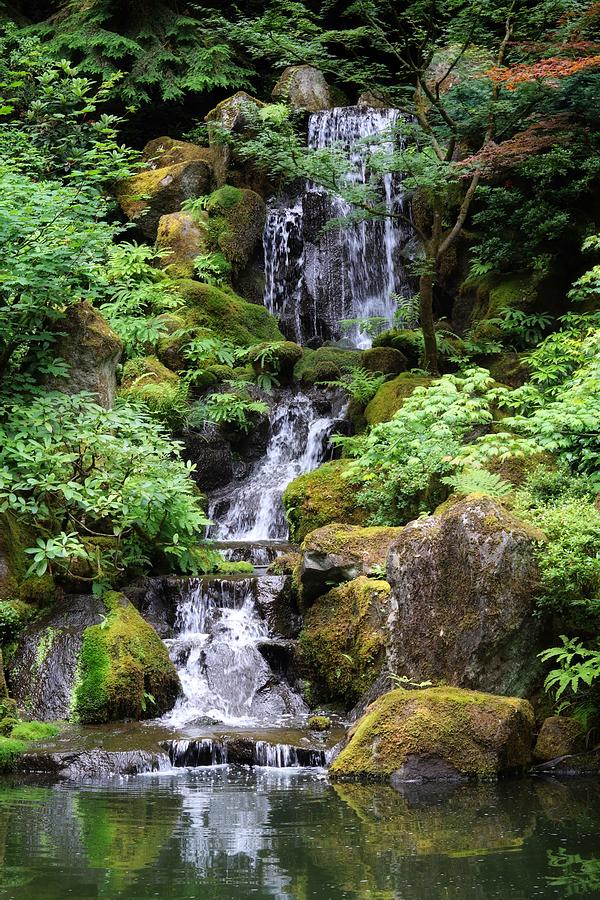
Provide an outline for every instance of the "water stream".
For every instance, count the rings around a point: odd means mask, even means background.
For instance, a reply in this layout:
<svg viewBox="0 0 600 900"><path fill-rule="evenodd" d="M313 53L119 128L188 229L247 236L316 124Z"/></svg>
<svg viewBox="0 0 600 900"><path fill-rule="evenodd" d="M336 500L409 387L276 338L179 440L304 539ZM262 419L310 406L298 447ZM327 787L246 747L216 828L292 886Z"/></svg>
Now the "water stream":
<svg viewBox="0 0 600 900"><path fill-rule="evenodd" d="M265 303L270 312L279 317L283 330L289 338L305 344L313 340L338 340L343 334L341 322L376 317L391 325L396 308L396 295L405 296L411 293L406 265L411 249L413 233L409 223L411 206L399 174L387 174L375 181L379 188L377 201L387 214L380 219L347 220L356 211L346 200L329 193L309 182L297 193L270 202L264 236L264 251L266 280ZM338 148L351 156L352 171L347 177L351 184L368 184L374 181L372 159L375 153L389 153L402 143L397 130L402 117L398 110L354 107L339 107L310 115L307 142L311 149ZM372 339L358 323L347 327L343 335L356 347L368 347ZM340 227L325 227L332 218L346 220Z"/></svg>

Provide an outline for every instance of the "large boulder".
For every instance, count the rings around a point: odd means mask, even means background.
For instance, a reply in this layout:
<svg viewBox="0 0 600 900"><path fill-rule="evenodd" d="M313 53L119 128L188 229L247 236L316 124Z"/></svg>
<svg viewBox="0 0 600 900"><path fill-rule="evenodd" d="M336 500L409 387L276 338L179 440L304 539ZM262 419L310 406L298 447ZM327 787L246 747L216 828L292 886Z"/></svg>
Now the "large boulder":
<svg viewBox="0 0 600 900"><path fill-rule="evenodd" d="M539 643L540 622L533 615L534 601L539 581L535 546L544 539L542 534L517 518L488 496L472 495L441 514L415 521L406 526L390 549L387 572L392 589L390 627L390 659L392 670L418 681L428 679L476 689L523 696L532 688L539 673L539 662L536 657Z"/></svg>
<svg viewBox="0 0 600 900"><path fill-rule="evenodd" d="M445 687L420 690L397 689L381 696L367 710L365 714L349 731L347 742L329 770L333 778L391 779L392 784L418 780L449 780L465 778L488 778L524 769L530 763L534 721L533 709L526 700Z"/></svg>
<svg viewBox="0 0 600 900"><path fill-rule="evenodd" d="M117 199L125 215L138 226L145 236L153 241L156 237L160 218L166 214L179 211L183 201L209 193L213 185L214 174L212 165L204 160L193 160L142 171L120 182L115 191Z"/></svg>
<svg viewBox="0 0 600 900"><path fill-rule="evenodd" d="M321 71L311 65L298 65L286 68L283 72L272 91L273 99L288 103L294 110L312 112L328 109L333 106L329 87Z"/></svg>
<svg viewBox="0 0 600 900"><path fill-rule="evenodd" d="M367 516L366 511L359 506L356 500L356 491L352 483L343 477L348 465L348 460L336 460L324 464L311 472L301 475L289 484L282 495L290 527L290 538L296 542L302 542L309 532L333 522L341 522L351 524L363 524Z"/></svg>
<svg viewBox="0 0 600 900"><path fill-rule="evenodd" d="M226 141L227 132L240 136L248 127L252 114L265 106L263 102L253 97L244 91L239 92L223 100L205 116L208 129L210 147L213 154L216 181L217 185L223 185L228 179L230 166L235 160L235 153ZM251 170L252 166L246 163L246 167Z"/></svg>
<svg viewBox="0 0 600 900"><path fill-rule="evenodd" d="M552 716L545 719L538 735L534 750L534 758L540 762L547 762L583 751L585 744L585 734L581 724L578 720L567 716Z"/></svg>
<svg viewBox="0 0 600 900"><path fill-rule="evenodd" d="M148 168L155 169L186 162L201 161L213 165L213 150L209 148L163 136L153 139L146 144L142 153L142 157Z"/></svg>
<svg viewBox="0 0 600 900"><path fill-rule="evenodd" d="M384 666L386 641L385 622L389 609L390 588L386 581L361 576L331 590L317 600L305 614L299 641L299 662L301 675L308 680L311 703L334 703L346 710L350 709L373 684Z"/></svg>
<svg viewBox="0 0 600 900"><path fill-rule="evenodd" d="M305 605L325 593L334 585L371 573L374 567L379 566L384 569L387 555L391 545L401 532L402 528L386 527L363 527L336 523L321 528L309 533L302 544L300 563L296 571L296 577L301 586L303 601Z"/></svg>
<svg viewBox="0 0 600 900"><path fill-rule="evenodd" d="M361 363L364 368L371 372L376 372L388 375L397 375L407 369L407 362L406 358L402 352L392 347L372 347L362 352Z"/></svg>
<svg viewBox="0 0 600 900"><path fill-rule="evenodd" d="M364 416L368 424L372 426L380 423L389 421L401 407L405 399L410 396L416 387L428 387L431 383L431 378L406 372L381 385L375 395L365 408ZM385 348L372 348L376 349L387 349Z"/></svg>
<svg viewBox="0 0 600 900"><path fill-rule="evenodd" d="M123 351L123 345L120 338L110 327L104 318L94 309L87 300L68 308L67 316L58 323L57 329L60 333L53 345L53 352L70 366L67 378L48 378L47 387L69 394L74 394L86 391L95 395L97 403L107 408L112 407L116 394L116 368Z"/></svg>
<svg viewBox="0 0 600 900"><path fill-rule="evenodd" d="M196 221L191 214L179 211L161 216L158 225L156 244L156 248L162 252L161 261L161 266L168 267L171 275L184 278L192 277L194 272L194 262L197 256L205 252L207 243L206 232Z"/></svg>
<svg viewBox="0 0 600 900"><path fill-rule="evenodd" d="M260 247L262 264L262 238L266 215L265 201L255 191L226 184L211 194L206 205L207 218L206 229L208 249L222 253L232 267L233 275L237 276L251 261L256 251Z"/></svg>

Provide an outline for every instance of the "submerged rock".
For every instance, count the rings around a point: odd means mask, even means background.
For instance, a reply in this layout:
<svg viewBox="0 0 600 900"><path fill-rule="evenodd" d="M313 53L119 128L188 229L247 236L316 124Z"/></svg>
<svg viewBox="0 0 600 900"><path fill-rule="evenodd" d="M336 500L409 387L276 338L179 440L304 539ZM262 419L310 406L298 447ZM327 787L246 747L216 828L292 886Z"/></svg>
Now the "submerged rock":
<svg viewBox="0 0 600 900"><path fill-rule="evenodd" d="M170 763L167 753L138 750L122 751L108 751L100 748L89 750L74 750L54 752L47 752L43 750L32 751L21 756L18 763L19 772L33 774L48 775L69 780L80 781L88 779L99 779L114 776L124 776L169 769Z"/></svg>
<svg viewBox="0 0 600 900"><path fill-rule="evenodd" d="M390 587L386 581L371 579L361 576L321 596L306 613L299 641L299 672L310 683L310 698L313 703L334 703L347 710L368 690L378 677L385 662L386 635L385 623L389 610Z"/></svg>
<svg viewBox="0 0 600 900"><path fill-rule="evenodd" d="M333 585L354 579L361 575L366 575L373 571L373 567L379 566L383 572L389 549L393 541L397 539L402 529L393 527L363 527L336 523L318 529L309 533L302 544L300 562L296 570L296 578L301 587L302 600L305 605L310 603L317 597L327 592Z"/></svg>
<svg viewBox="0 0 600 900"><path fill-rule="evenodd" d="M390 549L387 572L392 589L390 628L390 660L392 670L418 681L429 679L481 690L524 695L533 687L540 670L536 655L541 624L533 614L538 576L535 549L544 535L517 518L489 497L473 495L453 505L444 514L415 521L406 526Z"/></svg>
<svg viewBox="0 0 600 900"><path fill-rule="evenodd" d="M314 112L331 108L332 104L329 87L321 71L315 67L308 65L298 65L286 68L283 72L272 91L273 98L287 103L295 110Z"/></svg>
<svg viewBox="0 0 600 900"><path fill-rule="evenodd" d="M371 778L399 783L417 780L451 780L469 777L490 778L505 773L523 770L530 763L534 721L532 706L525 700L445 687L411 691L400 689L385 694L369 707L364 715L349 731L347 743L331 766L330 775L335 778Z"/></svg>

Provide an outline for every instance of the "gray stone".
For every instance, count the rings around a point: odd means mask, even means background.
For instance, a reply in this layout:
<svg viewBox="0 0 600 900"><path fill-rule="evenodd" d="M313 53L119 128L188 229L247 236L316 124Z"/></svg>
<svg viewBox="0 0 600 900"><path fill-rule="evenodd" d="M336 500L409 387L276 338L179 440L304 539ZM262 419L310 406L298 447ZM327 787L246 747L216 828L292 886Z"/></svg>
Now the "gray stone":
<svg viewBox="0 0 600 900"><path fill-rule="evenodd" d="M321 71L311 65L300 65L286 68L273 89L272 95L273 99L285 101L295 110L303 110L311 113L331 108L332 104L329 87Z"/></svg>

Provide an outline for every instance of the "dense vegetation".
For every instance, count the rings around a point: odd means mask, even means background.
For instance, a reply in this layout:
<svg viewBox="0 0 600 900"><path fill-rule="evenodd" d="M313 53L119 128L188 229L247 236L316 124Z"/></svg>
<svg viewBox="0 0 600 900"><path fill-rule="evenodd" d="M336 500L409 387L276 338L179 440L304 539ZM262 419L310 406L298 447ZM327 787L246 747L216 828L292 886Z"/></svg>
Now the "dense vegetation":
<svg viewBox="0 0 600 900"><path fill-rule="evenodd" d="M543 588L536 608L564 641L545 655L558 664L547 684L591 725L598 719L600 672L600 478L600 286L598 198L600 194L600 8L586 0L480 3L467 0L384 2L334 0L229 4L76 2L12 3L0 41L0 269L0 517L21 529L31 578L50 576L64 588L91 584L99 594L149 570L198 573L223 564L202 542L206 508L178 439L184 426L224 425L242 441L267 409L265 393L295 378L342 387L351 395L358 434L338 440L349 462L343 476L355 489L369 525L399 525L433 510L450 496L480 492L500 499L547 536L538 548ZM415 295L400 300L395 329L385 332L374 322L375 344L404 352L419 386L388 416L365 430L364 408L385 386L387 374L324 357L305 379L307 354L286 340L266 311L233 292L244 258L234 227L255 215L247 185L223 185L188 199L182 208L203 235L204 246L185 273L173 263L114 196L152 171L139 150L167 118L175 138L207 143L206 114L229 94L248 90L262 102L247 105L242 133L212 127L211 146L258 172L274 191L303 176L354 203L354 219L385 217L377 175L400 171L413 200L412 224L421 247L412 265ZM316 66L328 77L338 104L352 103L360 90L407 113L396 133L371 150L367 184L352 179L352 160L342 150L307 151L304 114L269 94L282 69L300 63ZM73 363L60 354L69 323L83 306L97 313L108 341L123 349L115 406L71 387ZM131 204L143 202L147 191L132 188Z"/></svg>

